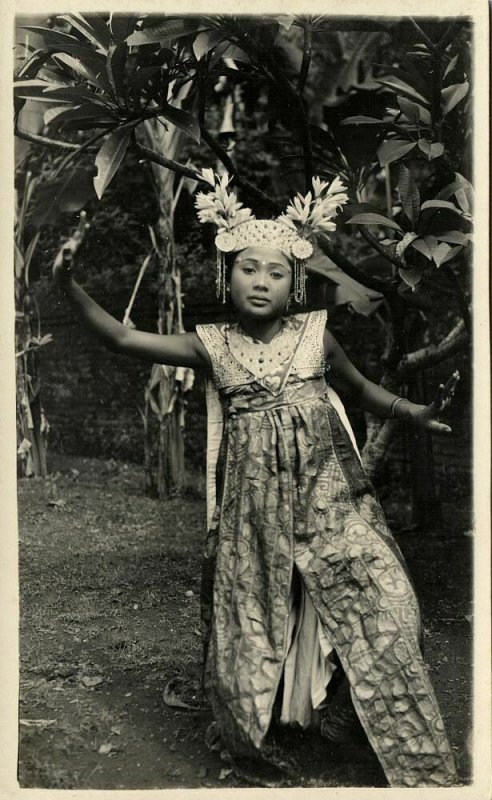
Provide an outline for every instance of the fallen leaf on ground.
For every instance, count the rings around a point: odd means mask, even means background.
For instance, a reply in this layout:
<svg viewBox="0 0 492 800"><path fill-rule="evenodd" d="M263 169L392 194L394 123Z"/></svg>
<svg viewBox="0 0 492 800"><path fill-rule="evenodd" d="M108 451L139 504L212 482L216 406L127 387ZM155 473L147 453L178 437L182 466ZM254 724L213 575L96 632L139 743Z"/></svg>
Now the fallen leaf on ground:
<svg viewBox="0 0 492 800"><path fill-rule="evenodd" d="M46 727L52 725L57 721L54 719L39 719L35 720L23 719L19 719L20 725L31 727Z"/></svg>
<svg viewBox="0 0 492 800"><path fill-rule="evenodd" d="M105 744L101 744L98 750L98 753L103 755L107 755L114 749L112 744L110 743L103 743Z"/></svg>
<svg viewBox="0 0 492 800"><path fill-rule="evenodd" d="M62 499L56 500L52 499L47 501L47 505L53 507L61 508L65 506L66 505L66 501Z"/></svg>
<svg viewBox="0 0 492 800"><path fill-rule="evenodd" d="M170 707L193 711L201 711L208 710L207 708L198 705L194 706L187 703L180 699L176 693L175 688L179 682L179 679L171 679L166 686L163 693L163 699L165 704Z"/></svg>
<svg viewBox="0 0 492 800"><path fill-rule="evenodd" d="M100 676L83 676L81 680L84 686L88 687L88 688L96 686L100 684L104 681L104 678Z"/></svg>
<svg viewBox="0 0 492 800"><path fill-rule="evenodd" d="M223 780L229 776L233 771L231 768L223 768L220 773L219 776L219 780Z"/></svg>
<svg viewBox="0 0 492 800"><path fill-rule="evenodd" d="M110 729L112 733L119 736L120 735L121 735L122 730L122 726L112 726Z"/></svg>

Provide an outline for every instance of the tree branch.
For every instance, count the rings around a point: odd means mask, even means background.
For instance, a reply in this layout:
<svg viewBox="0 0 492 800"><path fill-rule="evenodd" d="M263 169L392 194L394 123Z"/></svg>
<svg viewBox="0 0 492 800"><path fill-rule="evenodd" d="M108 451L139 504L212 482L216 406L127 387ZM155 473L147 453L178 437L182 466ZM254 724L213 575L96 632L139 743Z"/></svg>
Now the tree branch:
<svg viewBox="0 0 492 800"><path fill-rule="evenodd" d="M404 356L401 360L396 373L398 377L402 378L413 372L421 370L442 362L457 352L464 348L469 339L463 320L460 320L445 338L442 342L437 345L430 345L415 351Z"/></svg>
<svg viewBox="0 0 492 800"><path fill-rule="evenodd" d="M165 157L151 149L135 142L134 147L135 152L143 159L148 160L161 166L171 170L182 176L190 178L206 185L209 185L201 179L197 171L171 159Z"/></svg>
<svg viewBox="0 0 492 800"><path fill-rule="evenodd" d="M341 253L335 250L327 238L323 236L318 236L318 243L323 252L341 269L348 275L366 287L387 296L396 292L396 286L389 285L387 282L375 277L368 275L357 267Z"/></svg>
<svg viewBox="0 0 492 800"><path fill-rule="evenodd" d="M79 150L81 146L77 144L53 139L43 136L25 131L23 131L17 127L14 130L14 135L27 141L38 144L42 144L46 146L55 147L73 151L75 150Z"/></svg>
<svg viewBox="0 0 492 800"><path fill-rule="evenodd" d="M364 239L384 258L393 264L399 269L404 267L404 266L400 259L395 255L394 255L362 226L360 226L359 230Z"/></svg>

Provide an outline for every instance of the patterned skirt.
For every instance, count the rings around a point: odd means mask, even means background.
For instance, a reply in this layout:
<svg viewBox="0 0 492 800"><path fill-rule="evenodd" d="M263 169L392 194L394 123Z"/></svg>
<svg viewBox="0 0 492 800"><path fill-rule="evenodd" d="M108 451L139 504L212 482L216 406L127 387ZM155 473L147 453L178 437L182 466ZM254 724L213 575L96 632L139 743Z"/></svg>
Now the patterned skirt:
<svg viewBox="0 0 492 800"><path fill-rule="evenodd" d="M226 419L217 476L218 505L207 538L203 576L202 607L206 657L205 682L215 717L227 746L238 755L258 752L270 725L273 706L285 664L289 641L288 630L291 590L294 568L301 578L328 640L332 643L349 682L353 705L391 786L449 786L457 783L453 756L444 729L440 710L420 649L420 617L417 599L402 555L389 530L371 484L363 470L349 436L329 397L324 380L292 381L277 398L249 387L238 387L222 396Z"/></svg>

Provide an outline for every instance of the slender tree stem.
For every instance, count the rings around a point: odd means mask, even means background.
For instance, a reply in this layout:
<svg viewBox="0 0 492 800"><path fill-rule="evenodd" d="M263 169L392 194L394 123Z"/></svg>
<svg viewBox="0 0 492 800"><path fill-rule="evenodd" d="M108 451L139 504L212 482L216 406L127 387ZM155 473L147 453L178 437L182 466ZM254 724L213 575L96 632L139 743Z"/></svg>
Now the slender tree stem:
<svg viewBox="0 0 492 800"><path fill-rule="evenodd" d="M436 46L421 27L416 21L413 17L409 17L409 20L423 40L431 53L434 53Z"/></svg>
<svg viewBox="0 0 492 800"><path fill-rule="evenodd" d="M300 96L302 96L308 75L312 56L312 23L311 18L305 19L304 28L304 44L302 64L301 67L298 84L298 92Z"/></svg>

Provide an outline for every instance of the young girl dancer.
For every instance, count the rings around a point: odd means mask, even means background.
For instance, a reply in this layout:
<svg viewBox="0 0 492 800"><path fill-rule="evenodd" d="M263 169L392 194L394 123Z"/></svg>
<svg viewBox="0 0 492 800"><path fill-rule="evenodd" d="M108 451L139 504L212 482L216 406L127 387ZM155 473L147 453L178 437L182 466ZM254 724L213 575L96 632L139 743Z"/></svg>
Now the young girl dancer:
<svg viewBox="0 0 492 800"><path fill-rule="evenodd" d="M256 220L228 190L228 177L202 172L212 191L197 196L200 221L217 224L217 288L223 300L228 292L238 318L234 324L198 325L195 333L161 336L124 327L93 301L71 277L71 262L80 242L81 230L61 251L54 264L54 277L83 322L108 348L150 361L202 370L209 376L208 533L205 549L202 598L206 659L205 684L220 734L232 754L260 754L276 706L282 723L309 726L324 700L337 663L343 667L356 713L392 787L446 786L457 782L454 762L437 701L421 655L419 607L403 558L388 528L369 479L364 473L349 423L334 387L350 394L363 409L384 418L396 417L434 432L450 432L437 417L450 400L458 375L439 389L435 402L427 406L414 404L365 379L351 363L326 326L326 311L286 314L291 298L302 305L305 298L305 264L312 252L311 236L335 229L333 218L348 196L338 178L329 185L315 177L311 193L298 197L277 220Z"/></svg>

